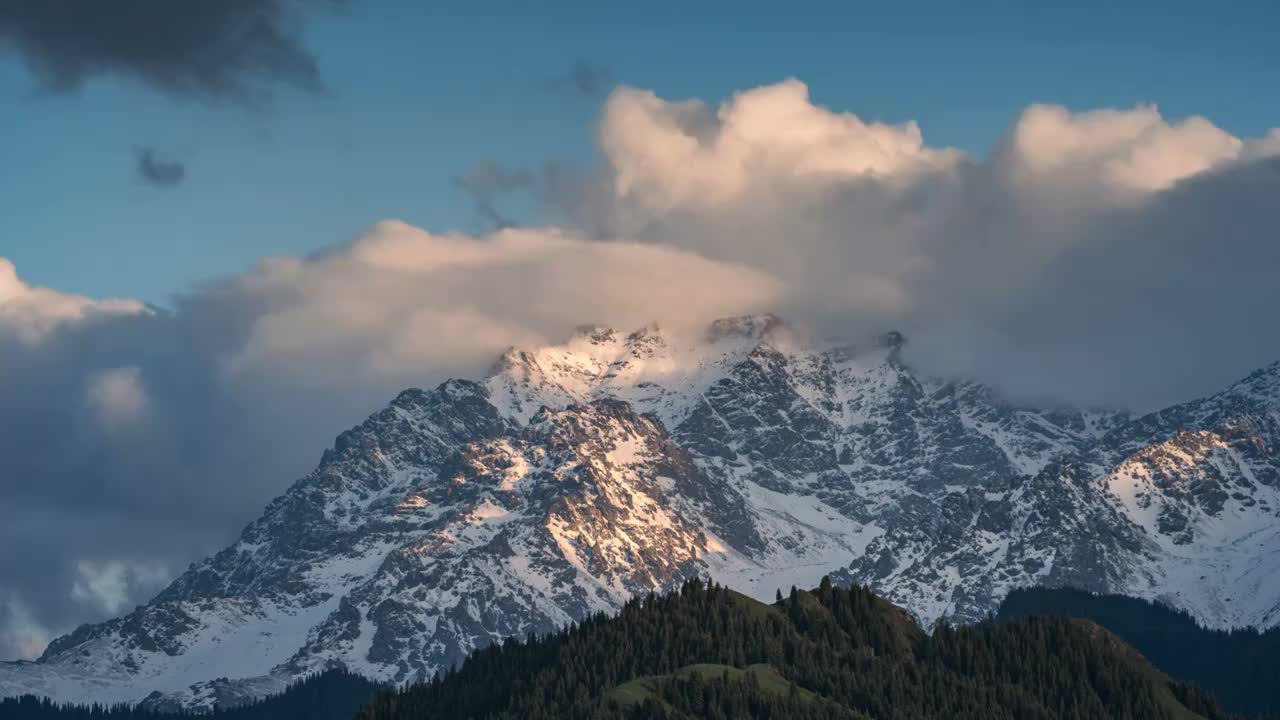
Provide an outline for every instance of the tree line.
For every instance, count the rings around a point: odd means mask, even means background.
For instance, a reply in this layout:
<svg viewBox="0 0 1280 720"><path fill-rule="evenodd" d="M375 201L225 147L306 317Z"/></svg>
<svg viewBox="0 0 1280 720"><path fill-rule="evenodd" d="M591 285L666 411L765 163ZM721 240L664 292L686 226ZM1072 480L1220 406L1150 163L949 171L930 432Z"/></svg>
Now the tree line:
<svg viewBox="0 0 1280 720"><path fill-rule="evenodd" d="M341 669L334 669L313 675L290 684L282 693L232 708L218 708L208 713L162 711L125 703L112 705L100 704L79 705L60 703L30 695L0 700L0 718L7 720L189 720L196 718L211 720L350 720L381 686L357 674Z"/></svg>
<svg viewBox="0 0 1280 720"><path fill-rule="evenodd" d="M839 588L825 578L816 590L779 593L773 605L758 602L710 581L694 578L674 592L634 598L614 616L599 614L554 633L498 643L475 651L460 665L429 680L397 689L384 689L353 673L335 669L296 683L278 696L200 716L217 720L435 720L744 720L915 720L921 718L1056 720L1119 718L1127 720L1224 720L1231 717L1209 693L1231 698L1242 713L1272 706L1247 704L1276 690L1275 633L1218 633L1203 630L1185 615L1141 601L1041 590L1014 593L994 618L975 625L955 627L942 623L926 634L907 613L860 586ZM16 720L176 720L194 716L127 706L72 706L26 697L0 701L0 717ZM1180 680L1173 680L1147 661L1149 657Z"/></svg>
<svg viewBox="0 0 1280 720"><path fill-rule="evenodd" d="M359 713L360 720L482 720L751 718L916 720L922 718L1050 720L1228 718L1205 694L1170 680L1129 647L1095 624L1061 617L1026 617L965 627L938 626L929 636L904 612L862 587L837 588L827 579L812 593L795 590L767 606L713 583L692 579L676 592L633 599L615 617L596 615L559 633L491 645L472 654L460 667L408 688L384 691Z"/></svg>
<svg viewBox="0 0 1280 720"><path fill-rule="evenodd" d="M1031 615L1054 614L1088 619L1103 626L1134 647L1164 672L1180 680L1197 685L1217 698L1224 707L1234 712L1280 720L1280 628L1263 632L1253 629L1213 630L1204 628L1191 615L1159 603L1117 595L1097 595L1079 590L1032 588L1012 592L1002 604L997 617L1004 620Z"/></svg>

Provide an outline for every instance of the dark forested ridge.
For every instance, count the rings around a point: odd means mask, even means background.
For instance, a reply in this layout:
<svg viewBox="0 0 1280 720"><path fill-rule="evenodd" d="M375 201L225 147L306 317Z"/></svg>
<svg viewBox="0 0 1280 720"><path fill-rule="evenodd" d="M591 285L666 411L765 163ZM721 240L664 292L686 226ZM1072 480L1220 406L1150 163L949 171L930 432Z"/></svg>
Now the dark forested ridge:
<svg viewBox="0 0 1280 720"><path fill-rule="evenodd" d="M902 719L937 718L1009 719L1182 719L1227 717L1197 691L1170 681L1139 654L1095 623L1058 617L1030 617L958 628L939 626L931 637L919 629L905 612L860 587L842 589L825 582L814 592L796 592L770 606L715 585L693 580L675 593L632 600L616 617L596 616L561 633L488 647L472 654L460 668L434 680L398 691L384 691L360 713L361 720L676 718Z"/></svg>
<svg viewBox="0 0 1280 720"><path fill-rule="evenodd" d="M1224 631L1204 629L1191 616L1158 603L1122 596L1093 594L1075 590L1033 588L1014 592L1006 598L999 611L1000 620L1043 614L1062 615L1088 619L1106 628L1138 650L1160 669L1178 680L1196 684L1216 697L1223 707L1235 712L1280 718L1280 629L1259 632L1253 629Z"/></svg>
<svg viewBox="0 0 1280 720"><path fill-rule="evenodd" d="M65 705L30 696L0 700L0 720L189 720L196 718L211 720L350 720L380 687L364 677L341 670L331 670L310 677L293 684L280 694L268 697L247 705L201 714L160 712L124 705L110 707L98 705L86 706Z"/></svg>
<svg viewBox="0 0 1280 720"><path fill-rule="evenodd" d="M1025 590L1010 596L997 621L964 627L938 626L931 637L915 625L908 614L860 587L841 589L826 581L813 592L796 591L768 606L720 586L695 579L673 594L634 599L615 617L595 616L560 633L492 646L472 654L460 668L434 680L397 691L380 691L369 681L340 669L317 675L257 703L201 716L213 720L361 720L602 719L886 719L951 718L1039 720L1089 718L1216 720L1228 717L1207 695L1156 670L1143 655L1177 679L1194 681L1246 712L1271 709L1277 683L1276 633L1204 631L1186 615L1141 601L1065 591ZM194 717L127 707L70 707L28 697L0 701L2 720L169 720Z"/></svg>

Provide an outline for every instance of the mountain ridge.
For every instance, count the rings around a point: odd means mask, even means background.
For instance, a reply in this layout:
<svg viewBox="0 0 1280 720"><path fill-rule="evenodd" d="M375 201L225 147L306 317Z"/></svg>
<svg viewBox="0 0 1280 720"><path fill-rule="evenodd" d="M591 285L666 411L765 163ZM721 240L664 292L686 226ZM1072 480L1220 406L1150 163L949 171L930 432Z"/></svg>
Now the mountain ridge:
<svg viewBox="0 0 1280 720"><path fill-rule="evenodd" d="M276 691L290 680L336 664L384 681L404 682L452 666L470 650L509 636L543 633L594 612L615 610L631 595L675 586L704 573L757 598L770 598L777 588L812 585L822 576L868 584L929 626L943 616L959 622L982 619L1012 589L1033 585L1070 586L1160 599L1219 625L1280 623L1279 529L1271 530L1280 507L1280 362L1261 369L1216 395L1136 418L1117 413L1019 408L979 384L920 376L901 358L902 336L892 333L855 345L810 346L773 315L720 320L690 338L649 326L627 333L596 327L581 330L563 345L506 352L483 381L449 380L430 390L406 390L365 422L341 434L313 471L272 502L231 547L191 567L151 602L124 617L78 630L53 642L39 662L0 667L0 694L39 693L62 699L139 700L155 689L183 707L210 707Z"/></svg>

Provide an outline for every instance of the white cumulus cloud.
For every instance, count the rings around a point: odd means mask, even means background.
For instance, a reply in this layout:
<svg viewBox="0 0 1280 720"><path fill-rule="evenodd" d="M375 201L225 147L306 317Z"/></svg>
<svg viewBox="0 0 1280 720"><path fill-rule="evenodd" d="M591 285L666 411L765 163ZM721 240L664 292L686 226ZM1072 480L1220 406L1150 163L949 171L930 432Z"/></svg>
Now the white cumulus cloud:
<svg viewBox="0 0 1280 720"><path fill-rule="evenodd" d="M8 332L25 344L34 345L60 326L85 320L97 316L130 315L146 312L145 306L138 301L121 299L95 300L82 296L30 285L20 279L13 262L0 256L0 333Z"/></svg>
<svg viewBox="0 0 1280 720"><path fill-rule="evenodd" d="M780 182L822 182L859 177L889 178L903 173L946 168L961 158L956 150L926 148L919 127L913 122L896 125L866 122L851 113L837 113L812 104L806 84L794 79L741 92L714 111L700 100L667 101L648 91L624 87L610 94L600 127L600 145L613 170L613 189L617 196L659 213L687 207L711 208L739 200L753 192L769 192Z"/></svg>

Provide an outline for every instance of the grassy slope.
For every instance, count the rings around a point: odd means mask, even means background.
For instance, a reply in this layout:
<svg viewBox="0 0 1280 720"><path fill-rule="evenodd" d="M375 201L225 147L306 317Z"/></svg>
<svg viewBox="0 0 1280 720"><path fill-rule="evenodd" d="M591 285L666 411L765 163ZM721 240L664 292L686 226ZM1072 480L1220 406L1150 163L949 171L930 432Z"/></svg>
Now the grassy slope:
<svg viewBox="0 0 1280 720"><path fill-rule="evenodd" d="M727 665L701 663L684 667L670 674L637 678L612 689L604 694L604 700L614 700L625 706L641 702L647 698L654 697L654 683L663 679L687 678L696 673L705 678L711 678L726 675L732 680L738 681L749 675L754 676L764 691L778 695L784 695L789 691L790 683L772 666L765 664L756 664L743 668L737 668ZM807 699L816 699L817 695L800 687L800 695Z"/></svg>

